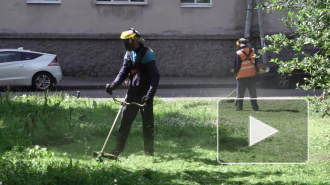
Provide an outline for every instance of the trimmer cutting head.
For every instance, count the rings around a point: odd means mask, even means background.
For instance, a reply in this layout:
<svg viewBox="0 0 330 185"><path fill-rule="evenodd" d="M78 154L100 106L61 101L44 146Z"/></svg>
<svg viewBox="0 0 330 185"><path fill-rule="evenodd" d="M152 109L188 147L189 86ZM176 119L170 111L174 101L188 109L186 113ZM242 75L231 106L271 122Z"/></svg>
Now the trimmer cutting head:
<svg viewBox="0 0 330 185"><path fill-rule="evenodd" d="M146 103L142 104L141 104L134 102L125 102L119 101L114 98L113 94L111 95L114 101L114 102L119 103L122 105L119 111L118 112L116 117L112 125L108 135L102 148L100 152L96 151L93 152L93 156L96 157L96 161L99 162L103 162L102 157L107 158L109 159L118 161L118 160L122 153L122 152L123 151L112 154L110 153L104 153L104 150L114 127L116 123L118 118L120 115L122 111L124 106L127 106L134 105L142 108L146 106ZM127 96L126 94L125 98L125 100ZM118 155L113 155L116 154Z"/></svg>
<svg viewBox="0 0 330 185"><path fill-rule="evenodd" d="M96 161L99 162L103 162L102 157L105 158L112 160L118 161L119 156L113 155L115 154L107 153L103 153L96 151L94 151L93 154L94 157L96 157Z"/></svg>

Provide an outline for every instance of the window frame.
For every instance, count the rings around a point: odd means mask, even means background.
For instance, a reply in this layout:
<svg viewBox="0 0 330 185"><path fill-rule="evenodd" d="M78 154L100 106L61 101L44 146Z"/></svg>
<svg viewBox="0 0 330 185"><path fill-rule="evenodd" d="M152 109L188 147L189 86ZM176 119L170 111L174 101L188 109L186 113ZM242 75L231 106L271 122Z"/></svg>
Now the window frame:
<svg viewBox="0 0 330 185"><path fill-rule="evenodd" d="M52 0L54 1L46 0L27 0L26 3L29 4L61 4L62 3L61 0Z"/></svg>
<svg viewBox="0 0 330 185"><path fill-rule="evenodd" d="M195 2L198 0L194 0L194 3L182 3L181 0L180 1L181 7L184 8L198 7L199 8L209 8L213 6L213 4L212 0L210 0L210 3L199 3Z"/></svg>
<svg viewBox="0 0 330 185"><path fill-rule="evenodd" d="M95 0L95 4L98 5L146 5L148 4L147 0L144 0L144 2L131 2L131 0L123 1L112 1L114 0L103 1Z"/></svg>

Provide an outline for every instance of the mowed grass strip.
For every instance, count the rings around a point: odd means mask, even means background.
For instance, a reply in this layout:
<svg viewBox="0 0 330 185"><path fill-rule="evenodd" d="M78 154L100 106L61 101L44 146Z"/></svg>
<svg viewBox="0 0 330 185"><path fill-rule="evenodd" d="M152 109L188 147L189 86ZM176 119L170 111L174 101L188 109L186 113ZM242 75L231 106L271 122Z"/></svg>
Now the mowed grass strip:
<svg viewBox="0 0 330 185"><path fill-rule="evenodd" d="M116 114L120 106L110 101L95 101L88 99L78 99L63 94L48 96L46 106L44 97L31 96L8 98L2 97L0 112L2 116L0 120L1 138L6 144L1 145L2 154L0 160L0 183L5 184L330 184L329 178L330 162L329 157L330 123L329 119L314 116L310 116L309 123L310 160L305 164L269 164L219 165L217 161L217 102L204 100L165 101L161 99L155 99L155 122L156 126L155 157L144 156L141 117L139 116L133 125L124 153L119 162L106 160L102 163L97 163L92 155L92 151L100 150L104 142ZM105 151L111 150L115 143L117 125ZM233 110L225 115L237 117L236 122L240 123L239 115L234 111L234 104L228 104ZM237 131L238 135L247 138Z"/></svg>
<svg viewBox="0 0 330 185"><path fill-rule="evenodd" d="M223 162L230 163L303 163L308 161L308 105L306 99L286 99L282 100L262 99L259 101L260 111L253 111L248 100L244 100L245 107L243 111L234 111L233 106L225 101L220 101L218 106L219 110L219 157ZM279 131L262 141L257 143L249 147L250 127L251 117ZM262 135L264 131L258 129L252 131L251 135Z"/></svg>

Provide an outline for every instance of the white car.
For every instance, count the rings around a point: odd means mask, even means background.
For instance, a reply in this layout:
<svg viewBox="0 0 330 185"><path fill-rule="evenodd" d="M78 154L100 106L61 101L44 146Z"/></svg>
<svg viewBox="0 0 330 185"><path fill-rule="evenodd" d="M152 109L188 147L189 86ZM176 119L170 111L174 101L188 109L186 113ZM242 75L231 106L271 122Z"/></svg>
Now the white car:
<svg viewBox="0 0 330 185"><path fill-rule="evenodd" d="M24 50L22 47L17 49L0 49L0 86L32 86L36 90L46 90L51 88L55 84L62 80L62 71L56 55L52 54L31 51L29 50Z"/></svg>

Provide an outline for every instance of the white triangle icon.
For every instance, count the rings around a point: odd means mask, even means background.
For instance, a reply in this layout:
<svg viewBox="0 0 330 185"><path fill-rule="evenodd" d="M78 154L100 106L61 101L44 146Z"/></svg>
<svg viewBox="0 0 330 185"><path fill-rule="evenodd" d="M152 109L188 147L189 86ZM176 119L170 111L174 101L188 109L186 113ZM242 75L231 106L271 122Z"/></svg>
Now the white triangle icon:
<svg viewBox="0 0 330 185"><path fill-rule="evenodd" d="M255 119L254 117L250 116L249 141L249 146L252 146L257 143L261 141L278 132L278 130L264 123L259 120Z"/></svg>

